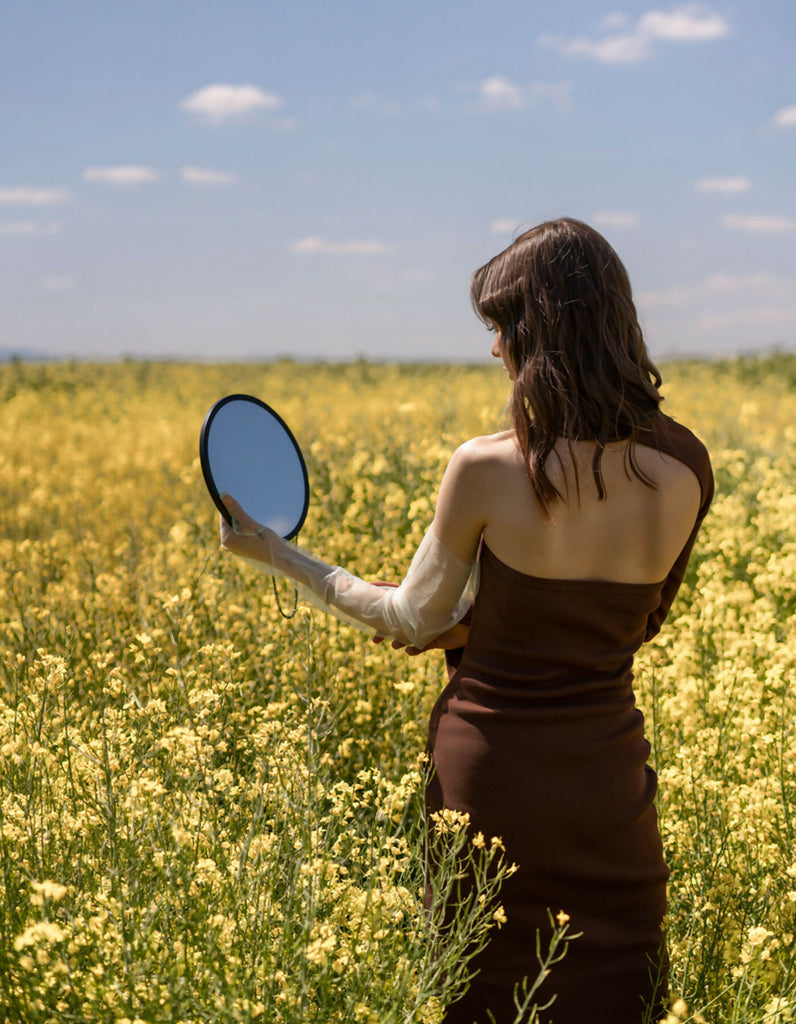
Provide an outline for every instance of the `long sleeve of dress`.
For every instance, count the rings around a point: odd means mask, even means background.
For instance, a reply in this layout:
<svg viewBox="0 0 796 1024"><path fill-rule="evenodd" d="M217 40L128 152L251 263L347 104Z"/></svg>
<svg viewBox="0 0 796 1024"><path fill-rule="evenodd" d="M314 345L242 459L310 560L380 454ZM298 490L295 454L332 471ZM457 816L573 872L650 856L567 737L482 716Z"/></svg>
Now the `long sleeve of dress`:
<svg viewBox="0 0 796 1024"><path fill-rule="evenodd" d="M476 563L467 565L450 552L435 534L432 526L427 532L416 552L405 578L398 587L385 587L367 582L338 566L329 565L310 553L284 540L271 530L258 533L267 549L263 558L242 557L260 570L290 578L303 596L316 606L360 628L421 648L460 619L472 602L476 585Z"/></svg>

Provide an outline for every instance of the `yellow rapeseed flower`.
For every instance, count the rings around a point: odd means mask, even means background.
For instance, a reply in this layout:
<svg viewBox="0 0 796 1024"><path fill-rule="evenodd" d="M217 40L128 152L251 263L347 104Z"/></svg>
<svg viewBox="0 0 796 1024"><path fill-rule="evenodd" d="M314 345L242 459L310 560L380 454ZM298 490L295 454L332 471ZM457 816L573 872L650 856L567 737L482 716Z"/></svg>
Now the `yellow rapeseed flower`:
<svg viewBox="0 0 796 1024"><path fill-rule="evenodd" d="M66 886L49 880L41 882L32 882L31 887L34 892L51 901L58 902L65 896L68 890Z"/></svg>

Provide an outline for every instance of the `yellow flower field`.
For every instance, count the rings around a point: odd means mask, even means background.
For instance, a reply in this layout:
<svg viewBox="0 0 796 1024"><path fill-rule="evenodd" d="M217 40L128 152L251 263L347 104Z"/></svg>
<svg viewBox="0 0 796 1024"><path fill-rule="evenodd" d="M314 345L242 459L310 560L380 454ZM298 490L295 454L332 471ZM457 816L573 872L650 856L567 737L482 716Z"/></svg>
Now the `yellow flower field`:
<svg viewBox="0 0 796 1024"><path fill-rule="evenodd" d="M512 870L511 851L479 834L473 842L455 814L432 823L442 855L433 883L440 892L453 892L456 859L467 849L480 885L452 925L423 914L422 761L427 714L443 682L439 653L409 659L302 605L293 619L281 618L268 580L219 550L215 513L202 482L197 439L204 414L217 397L240 390L262 397L290 423L307 459L313 499L300 539L303 546L366 577L399 580L432 515L435 491L447 459L461 440L501 428L508 382L496 367L264 364L233 366L132 363L108 365L6 365L0 368L0 559L0 1022L273 1022L330 1024L437 1021L441 1002L467 982L464 952L501 925L500 882ZM665 408L704 438L712 453L718 492L669 622L637 661L636 685L660 779L659 814L670 868L671 1021L747 1024L796 1021L796 356L664 366ZM541 957L553 971L569 940L564 912L553 948ZM547 1020L535 1011L531 978L520 1020Z"/></svg>

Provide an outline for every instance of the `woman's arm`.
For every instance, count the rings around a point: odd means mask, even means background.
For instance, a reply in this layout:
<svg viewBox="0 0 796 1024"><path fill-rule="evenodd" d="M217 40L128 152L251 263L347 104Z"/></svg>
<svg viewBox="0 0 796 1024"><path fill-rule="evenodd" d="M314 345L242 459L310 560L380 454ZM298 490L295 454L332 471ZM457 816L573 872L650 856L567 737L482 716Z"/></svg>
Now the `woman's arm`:
<svg viewBox="0 0 796 1024"><path fill-rule="evenodd" d="M422 648L406 645L397 640L392 640L391 647L396 650L401 650L409 656L415 656L433 650L457 650L465 646L469 638L470 626L467 620L467 613L461 620L437 636ZM384 637L376 635L371 639L377 644L384 642Z"/></svg>
<svg viewBox="0 0 796 1024"><path fill-rule="evenodd" d="M221 542L227 549L260 567L292 579L305 597L325 610L414 649L421 650L456 624L472 602L473 570L480 532L468 518L472 502L464 496L469 459L459 456L461 448L451 461L441 484L438 512L415 555L404 580L398 588L386 588L366 582L338 567L329 565L284 540L252 519L235 500L225 495L223 500L235 523L234 529L220 517ZM455 550L439 536L438 530L444 530ZM461 500L463 504L462 514L457 514L456 505Z"/></svg>
<svg viewBox="0 0 796 1024"><path fill-rule="evenodd" d="M461 446L455 451L446 469L440 486L433 524L436 534L445 546L464 561L472 562L477 556L482 533L486 524L486 510L491 491L494 487L494 480L490 475L490 455L485 449L488 438L474 438Z"/></svg>

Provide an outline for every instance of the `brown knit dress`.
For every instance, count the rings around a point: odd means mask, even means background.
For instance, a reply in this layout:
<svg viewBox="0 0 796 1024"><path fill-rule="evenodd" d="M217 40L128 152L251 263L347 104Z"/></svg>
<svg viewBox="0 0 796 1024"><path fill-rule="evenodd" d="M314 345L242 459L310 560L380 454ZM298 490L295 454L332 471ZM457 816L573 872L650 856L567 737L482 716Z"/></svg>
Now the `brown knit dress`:
<svg viewBox="0 0 796 1024"><path fill-rule="evenodd" d="M514 1021L513 987L526 976L535 980L537 930L545 950L551 933L548 911L569 913L571 933L581 933L541 988L540 1001L557 997L542 1019L557 1024L637 1024L655 1019L666 988L667 969L661 924L666 905L667 876L655 810L656 774L646 763L650 750L632 690L632 658L642 643L657 634L681 583L696 534L712 498L713 480L707 451L691 432L661 414L652 430L645 431L640 442L685 462L699 478L702 500L694 530L665 581L647 584L533 577L507 566L482 543L480 583L466 648L447 653L450 678L431 715L428 747L434 772L426 792L429 812L445 807L469 812L473 829L503 838L508 857L520 870L504 884L501 897L509 920L471 964L478 973L464 998L447 1009L446 1024L487 1024L490 1010L498 1024Z"/></svg>

